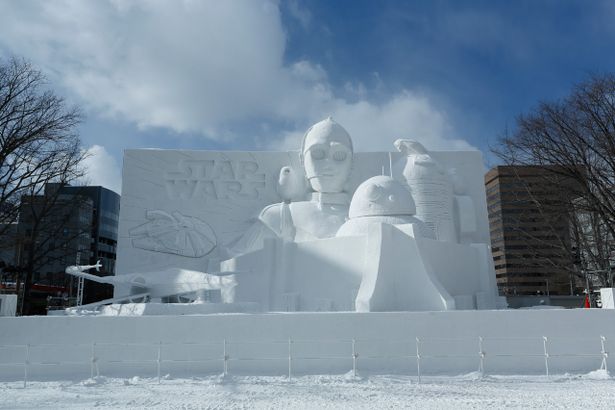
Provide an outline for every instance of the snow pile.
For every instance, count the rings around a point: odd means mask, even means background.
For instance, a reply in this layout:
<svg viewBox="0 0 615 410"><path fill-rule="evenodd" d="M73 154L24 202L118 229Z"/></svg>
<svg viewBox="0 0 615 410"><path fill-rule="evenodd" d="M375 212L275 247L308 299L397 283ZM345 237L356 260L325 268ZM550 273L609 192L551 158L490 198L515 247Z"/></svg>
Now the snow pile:
<svg viewBox="0 0 615 410"><path fill-rule="evenodd" d="M615 384L606 371L600 370L579 377L513 376L481 376L480 372L454 377L423 377L420 385L415 376L382 376L356 377L351 373L340 375L303 376L290 379L282 377L242 376L215 376L187 379L174 379L167 376L159 384L156 378L133 377L129 378L112 378L98 377L77 382L60 381L48 382L30 382L24 390L22 382L0 383L0 409L78 409L95 407L104 409L213 408L233 409L238 408L315 408L322 409L345 408L361 409L384 408L458 409L471 408L528 408L539 409L562 408L610 409L615 401Z"/></svg>
<svg viewBox="0 0 615 410"><path fill-rule="evenodd" d="M608 371L604 369L600 369L588 373L583 377L590 380L607 380L611 379L611 377Z"/></svg>

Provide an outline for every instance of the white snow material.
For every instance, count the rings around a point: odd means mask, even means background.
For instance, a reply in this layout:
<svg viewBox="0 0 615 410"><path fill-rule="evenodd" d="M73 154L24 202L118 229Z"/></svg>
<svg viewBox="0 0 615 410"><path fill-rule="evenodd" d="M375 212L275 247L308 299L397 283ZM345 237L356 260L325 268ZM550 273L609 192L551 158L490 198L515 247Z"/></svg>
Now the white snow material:
<svg viewBox="0 0 615 410"><path fill-rule="evenodd" d="M417 227L419 236L431 239L435 239L433 233L424 223L414 216L408 215L389 215L385 216L368 216L350 219L344 223L337 232L335 236L339 237L367 235L371 225L384 224L395 225L412 224Z"/></svg>
<svg viewBox="0 0 615 410"><path fill-rule="evenodd" d="M600 291L602 306L603 309L615 309L615 288L601 288Z"/></svg>
<svg viewBox="0 0 615 410"><path fill-rule="evenodd" d="M123 173L124 181L119 227L117 277L129 276L129 281L115 285L115 297L146 293L153 299L200 290L185 286L176 280L160 283L155 273L173 268L230 275L236 273L237 286L215 287L229 290L222 295L223 302L257 302L263 312L291 311L318 312L351 311L412 311L495 309L506 305L498 294L491 254L481 152L428 151L417 142L402 139L397 146L401 152L354 152L350 135L330 118L313 125L305 135L300 151L255 152L151 150L126 150ZM417 234L407 242L408 228L393 233L399 242L392 245L380 236L364 240L371 227L378 224L413 225ZM359 288L373 288L371 281L385 291L380 293L387 303L357 298ZM187 282L196 287L204 279ZM442 285L422 287L436 280ZM156 296L152 291L156 289L167 293ZM355 193L349 210L348 197ZM392 303L394 299L413 302Z"/></svg>
<svg viewBox="0 0 615 410"><path fill-rule="evenodd" d="M606 380L611 379L611 377L608 371L604 369L600 369L587 373L587 374L583 376L588 379L599 380Z"/></svg>
<svg viewBox="0 0 615 410"><path fill-rule="evenodd" d="M0 297L0 316L15 316L16 312L17 304L17 295L1 294Z"/></svg>
<svg viewBox="0 0 615 410"><path fill-rule="evenodd" d="M615 356L601 353L615 351L614 310L598 309L455 311L448 312L326 313L230 314L164 316L14 317L0 318L0 381L23 380L26 353L29 353L28 380L59 380L76 377L81 379L91 375L92 350L102 375L109 377L151 376L155 374L159 347L161 352L161 373L187 377L222 372L225 340L231 375L280 375L288 372L288 340L292 339L292 375L345 373L352 368L353 339L358 356L357 367L360 374L416 374L416 343L422 356L421 371L426 375L461 374L479 369L481 349L485 354L484 367L488 374L545 374L545 336L549 370L553 374L568 372L580 374L599 369L604 360L610 370L615 368Z"/></svg>
<svg viewBox="0 0 615 410"><path fill-rule="evenodd" d="M179 379L167 378L158 383L157 379L134 377L124 379L100 377L81 381L32 382L24 389L21 383L0 383L0 409L82 409L87 408L114 409L159 409L166 408L201 409L266 409L274 408L301 409L341 409L406 408L439 409L495 408L570 409L584 408L599 409L612 408L615 398L615 386L611 377L595 379L588 376L561 376L549 378L534 376L491 376L482 378L474 374L448 378L438 377L424 378L419 385L413 376L385 376L355 377L351 375L323 376L305 376L289 380L284 377L231 377L213 376L195 379Z"/></svg>
<svg viewBox="0 0 615 410"><path fill-rule="evenodd" d="M383 175L371 177L359 185L352 198L349 210L349 218L354 218L370 216L403 215L414 215L416 212L416 207L411 194L402 184L391 177Z"/></svg>

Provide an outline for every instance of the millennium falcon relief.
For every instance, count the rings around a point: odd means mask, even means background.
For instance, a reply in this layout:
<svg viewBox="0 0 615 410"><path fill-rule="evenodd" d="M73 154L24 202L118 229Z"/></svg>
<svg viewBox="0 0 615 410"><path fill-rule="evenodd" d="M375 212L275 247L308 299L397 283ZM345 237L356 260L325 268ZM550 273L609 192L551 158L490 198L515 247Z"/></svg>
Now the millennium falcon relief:
<svg viewBox="0 0 615 410"><path fill-rule="evenodd" d="M209 224L195 217L185 216L178 212L167 213L161 210L146 210L146 216L147 222L129 230L129 234L132 239L133 247L156 252L168 253L185 257L198 258L205 256L211 252L217 245L217 239L215 233Z"/></svg>

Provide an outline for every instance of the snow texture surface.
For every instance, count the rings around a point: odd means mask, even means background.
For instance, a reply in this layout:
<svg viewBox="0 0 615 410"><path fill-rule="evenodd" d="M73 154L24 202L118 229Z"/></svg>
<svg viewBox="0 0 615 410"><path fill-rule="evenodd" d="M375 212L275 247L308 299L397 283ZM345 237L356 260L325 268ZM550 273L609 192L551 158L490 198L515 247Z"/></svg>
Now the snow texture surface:
<svg viewBox="0 0 615 410"><path fill-rule="evenodd" d="M413 376L386 376L354 377L350 374L338 376L304 376L289 380L283 377L228 377L216 376L194 379L173 379L167 376L158 384L158 380L135 377L127 379L98 377L77 382L62 381L44 382L31 382L24 390L22 382L0 383L0 409L79 409L90 408L113 409L158 409L165 408L198 409L258 409L269 408L326 409L419 408L423 409L516 408L550 409L555 408L580 408L603 409L612 408L615 401L615 381L605 372L600 370L581 376L561 375L549 378L537 376L481 376L473 373L464 376L423 378L420 385Z"/></svg>

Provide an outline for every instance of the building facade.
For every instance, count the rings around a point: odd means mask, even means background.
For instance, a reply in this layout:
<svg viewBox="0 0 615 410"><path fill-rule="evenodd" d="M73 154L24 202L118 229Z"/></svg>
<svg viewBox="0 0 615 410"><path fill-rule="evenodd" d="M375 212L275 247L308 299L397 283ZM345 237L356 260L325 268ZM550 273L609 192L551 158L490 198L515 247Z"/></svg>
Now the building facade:
<svg viewBox="0 0 615 410"><path fill-rule="evenodd" d="M90 272L102 276L115 275L120 199L120 195L110 190L100 186L71 186L62 188L63 193L68 196L81 196L91 200L93 206L92 211L89 253L86 259L80 259L80 264L94 264L99 260L102 266L99 272ZM109 285L86 281L83 299L84 304L112 297L113 287Z"/></svg>
<svg viewBox="0 0 615 410"><path fill-rule="evenodd" d="M557 177L555 173L543 167L523 166L497 166L486 173L485 180L492 250L498 286L501 293L505 295L570 295L577 291L572 242L570 236L570 225L565 204L569 202L565 197L567 190L562 189L568 182Z"/></svg>
<svg viewBox="0 0 615 410"><path fill-rule="evenodd" d="M45 188L43 195L23 197L20 206L16 245L16 263L25 274L31 271L29 312L25 314L45 314L49 300L58 300L52 304L64 305L73 303L77 295L77 279L64 273L66 266L78 264L93 264L100 259L102 266L99 272L91 272L103 276L115 274L117 231L119 215L119 194L99 186L60 186L56 184L48 184ZM86 283L81 303L88 303L110 297L113 291L110 285Z"/></svg>
<svg viewBox="0 0 615 410"><path fill-rule="evenodd" d="M5 293L14 293L17 271L15 265L16 249L15 245L17 237L17 223L0 223L0 294Z"/></svg>

